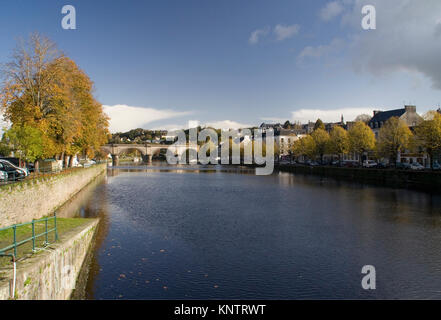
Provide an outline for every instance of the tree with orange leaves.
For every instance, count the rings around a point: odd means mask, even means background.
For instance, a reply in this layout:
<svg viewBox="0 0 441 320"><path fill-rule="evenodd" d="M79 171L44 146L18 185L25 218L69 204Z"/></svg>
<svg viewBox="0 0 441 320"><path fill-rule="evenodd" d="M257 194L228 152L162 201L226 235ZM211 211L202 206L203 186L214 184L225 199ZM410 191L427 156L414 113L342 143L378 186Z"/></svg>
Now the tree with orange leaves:
<svg viewBox="0 0 441 320"><path fill-rule="evenodd" d="M4 118L14 126L26 126L38 129L41 133L44 150L42 158L53 157L60 159L68 155L74 155L80 152L92 157L107 140L108 134L108 118L104 113L101 104L93 97L93 84L89 77L70 59L60 52L52 41L38 34L32 34L28 41L20 41L13 53L12 60L3 66L2 71L4 77L0 93L0 107L4 114Z"/></svg>

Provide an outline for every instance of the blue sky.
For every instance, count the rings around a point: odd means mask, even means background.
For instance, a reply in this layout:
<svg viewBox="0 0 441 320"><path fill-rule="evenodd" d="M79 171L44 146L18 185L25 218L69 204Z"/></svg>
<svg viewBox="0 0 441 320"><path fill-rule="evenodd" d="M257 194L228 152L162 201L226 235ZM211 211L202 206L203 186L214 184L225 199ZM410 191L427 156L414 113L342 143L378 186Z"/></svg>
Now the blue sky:
<svg viewBox="0 0 441 320"><path fill-rule="evenodd" d="M291 120L315 120L318 115L326 121L338 121L342 112L347 120L353 120L355 114L370 112L374 109L388 109L401 107L405 103L416 104L420 114L441 104L440 46L437 31L441 24L441 2L436 0L370 0L314 0L275 0L211 1L193 0L129 1L79 0L15 0L2 3L0 13L0 62L8 61L17 37L26 37L30 32L37 31L49 37L89 75L95 83L97 97L111 117L112 132L136 127L153 128L172 128L183 126L190 120L221 126L257 125L264 121ZM377 30L366 31L361 28L361 7L367 3L375 5L377 10ZM61 7L68 4L74 5L77 12L77 30L62 30L61 25Z"/></svg>

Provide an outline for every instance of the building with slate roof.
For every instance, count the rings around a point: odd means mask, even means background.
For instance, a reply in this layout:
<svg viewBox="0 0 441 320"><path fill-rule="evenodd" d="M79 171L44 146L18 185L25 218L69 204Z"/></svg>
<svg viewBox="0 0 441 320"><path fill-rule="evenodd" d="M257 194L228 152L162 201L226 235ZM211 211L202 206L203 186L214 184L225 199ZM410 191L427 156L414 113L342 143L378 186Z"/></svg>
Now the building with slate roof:
<svg viewBox="0 0 441 320"><path fill-rule="evenodd" d="M377 139L378 133L380 129L389 118L393 117L397 117L402 120L411 128L415 127L423 121L423 119L416 111L416 106L406 106L402 109L398 109L386 111L374 111L374 115L368 124L373 131Z"/></svg>

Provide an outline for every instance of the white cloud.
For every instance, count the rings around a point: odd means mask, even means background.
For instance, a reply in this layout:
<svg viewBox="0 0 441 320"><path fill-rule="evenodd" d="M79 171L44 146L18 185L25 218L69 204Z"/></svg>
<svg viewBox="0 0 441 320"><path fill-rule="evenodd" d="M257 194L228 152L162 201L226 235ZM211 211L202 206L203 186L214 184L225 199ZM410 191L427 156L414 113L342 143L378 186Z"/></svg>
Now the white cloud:
<svg viewBox="0 0 441 320"><path fill-rule="evenodd" d="M150 108L146 108L123 105L103 106L104 111L110 118L110 127L109 129L112 133L117 132L123 132L138 128L144 128L148 124L155 121L179 117L190 114L190 112L179 112L171 110L161 110Z"/></svg>
<svg viewBox="0 0 441 320"><path fill-rule="evenodd" d="M282 41L289 38L293 37L293 36L298 34L300 27L300 26L296 24L285 26L279 24L275 26L274 31L276 38L277 41Z"/></svg>
<svg viewBox="0 0 441 320"><path fill-rule="evenodd" d="M194 128L198 126L205 127L211 127L217 129L225 129L223 130L231 129L235 129L248 128L253 127L253 125L240 123L235 121L229 120L210 121L206 122L202 122L198 120L190 120L183 124L177 124L161 125L151 129L154 130L164 130L173 131L185 129Z"/></svg>
<svg viewBox="0 0 441 320"><path fill-rule="evenodd" d="M262 38L268 36L271 30L271 28L277 41L282 41L286 39L290 38L298 34L300 29L300 26L296 24L290 25L284 25L278 24L273 28L267 27L260 29L258 29L252 32L249 39L249 43L253 45L258 43Z"/></svg>
<svg viewBox="0 0 441 320"><path fill-rule="evenodd" d="M340 52L345 46L346 44L344 40L338 38L334 38L330 43L326 45L312 46L308 46L303 49L300 53L297 58L298 62L302 62L307 58L321 58L321 57Z"/></svg>
<svg viewBox="0 0 441 320"><path fill-rule="evenodd" d="M374 75L381 75L400 71L413 72L425 75L432 83L434 88L441 89L441 65L440 61L441 47L441 1L437 0L414 1L410 0L354 0L351 10L342 16L341 22L344 27L352 27L351 44L352 63L356 71L368 72ZM361 8L368 4L374 5L377 13L377 29L366 31L361 29Z"/></svg>
<svg viewBox="0 0 441 320"><path fill-rule="evenodd" d="M258 29L252 32L249 39L249 43L252 44L256 44L259 42L260 38L265 36L269 34L270 28L268 27L266 27L262 29Z"/></svg>
<svg viewBox="0 0 441 320"><path fill-rule="evenodd" d="M303 109L297 110L292 112L292 121L299 121L302 123L306 123L309 121L315 122L319 118L324 122L336 122L340 121L342 114L346 122L347 121L353 121L357 116L361 114L365 114L372 115L374 108L343 108L339 109L328 110L316 109Z"/></svg>
<svg viewBox="0 0 441 320"><path fill-rule="evenodd" d="M259 119L263 120L261 121L272 123L284 123L288 120L290 119L286 118L272 117L263 117Z"/></svg>
<svg viewBox="0 0 441 320"><path fill-rule="evenodd" d="M249 128L254 126L247 124L245 124L229 120L223 120L221 121L209 122L205 124L205 126L210 127L212 127L216 129L226 129L224 130L230 129L234 129Z"/></svg>
<svg viewBox="0 0 441 320"><path fill-rule="evenodd" d="M328 3L325 7L321 9L320 14L319 13L320 17L323 21L329 21L336 17L342 13L344 9L343 5L338 1L333 1Z"/></svg>

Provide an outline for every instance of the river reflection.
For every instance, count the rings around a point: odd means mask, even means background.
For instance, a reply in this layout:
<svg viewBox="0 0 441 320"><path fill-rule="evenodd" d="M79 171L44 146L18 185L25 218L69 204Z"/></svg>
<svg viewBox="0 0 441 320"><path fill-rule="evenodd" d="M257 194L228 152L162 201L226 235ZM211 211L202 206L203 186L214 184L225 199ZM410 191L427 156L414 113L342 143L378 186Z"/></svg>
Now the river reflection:
<svg viewBox="0 0 441 320"><path fill-rule="evenodd" d="M441 298L441 199L439 195L401 189L383 188L286 173L276 173L270 176L255 176L252 170L216 167L176 168L161 165L154 167L116 168L109 170L107 178L97 183L90 196L83 199L81 216L100 216L102 220L94 253L86 295L90 299L295 299L316 298L320 299L377 298ZM364 265L375 265L377 272L377 290L367 292L361 288L361 270Z"/></svg>

